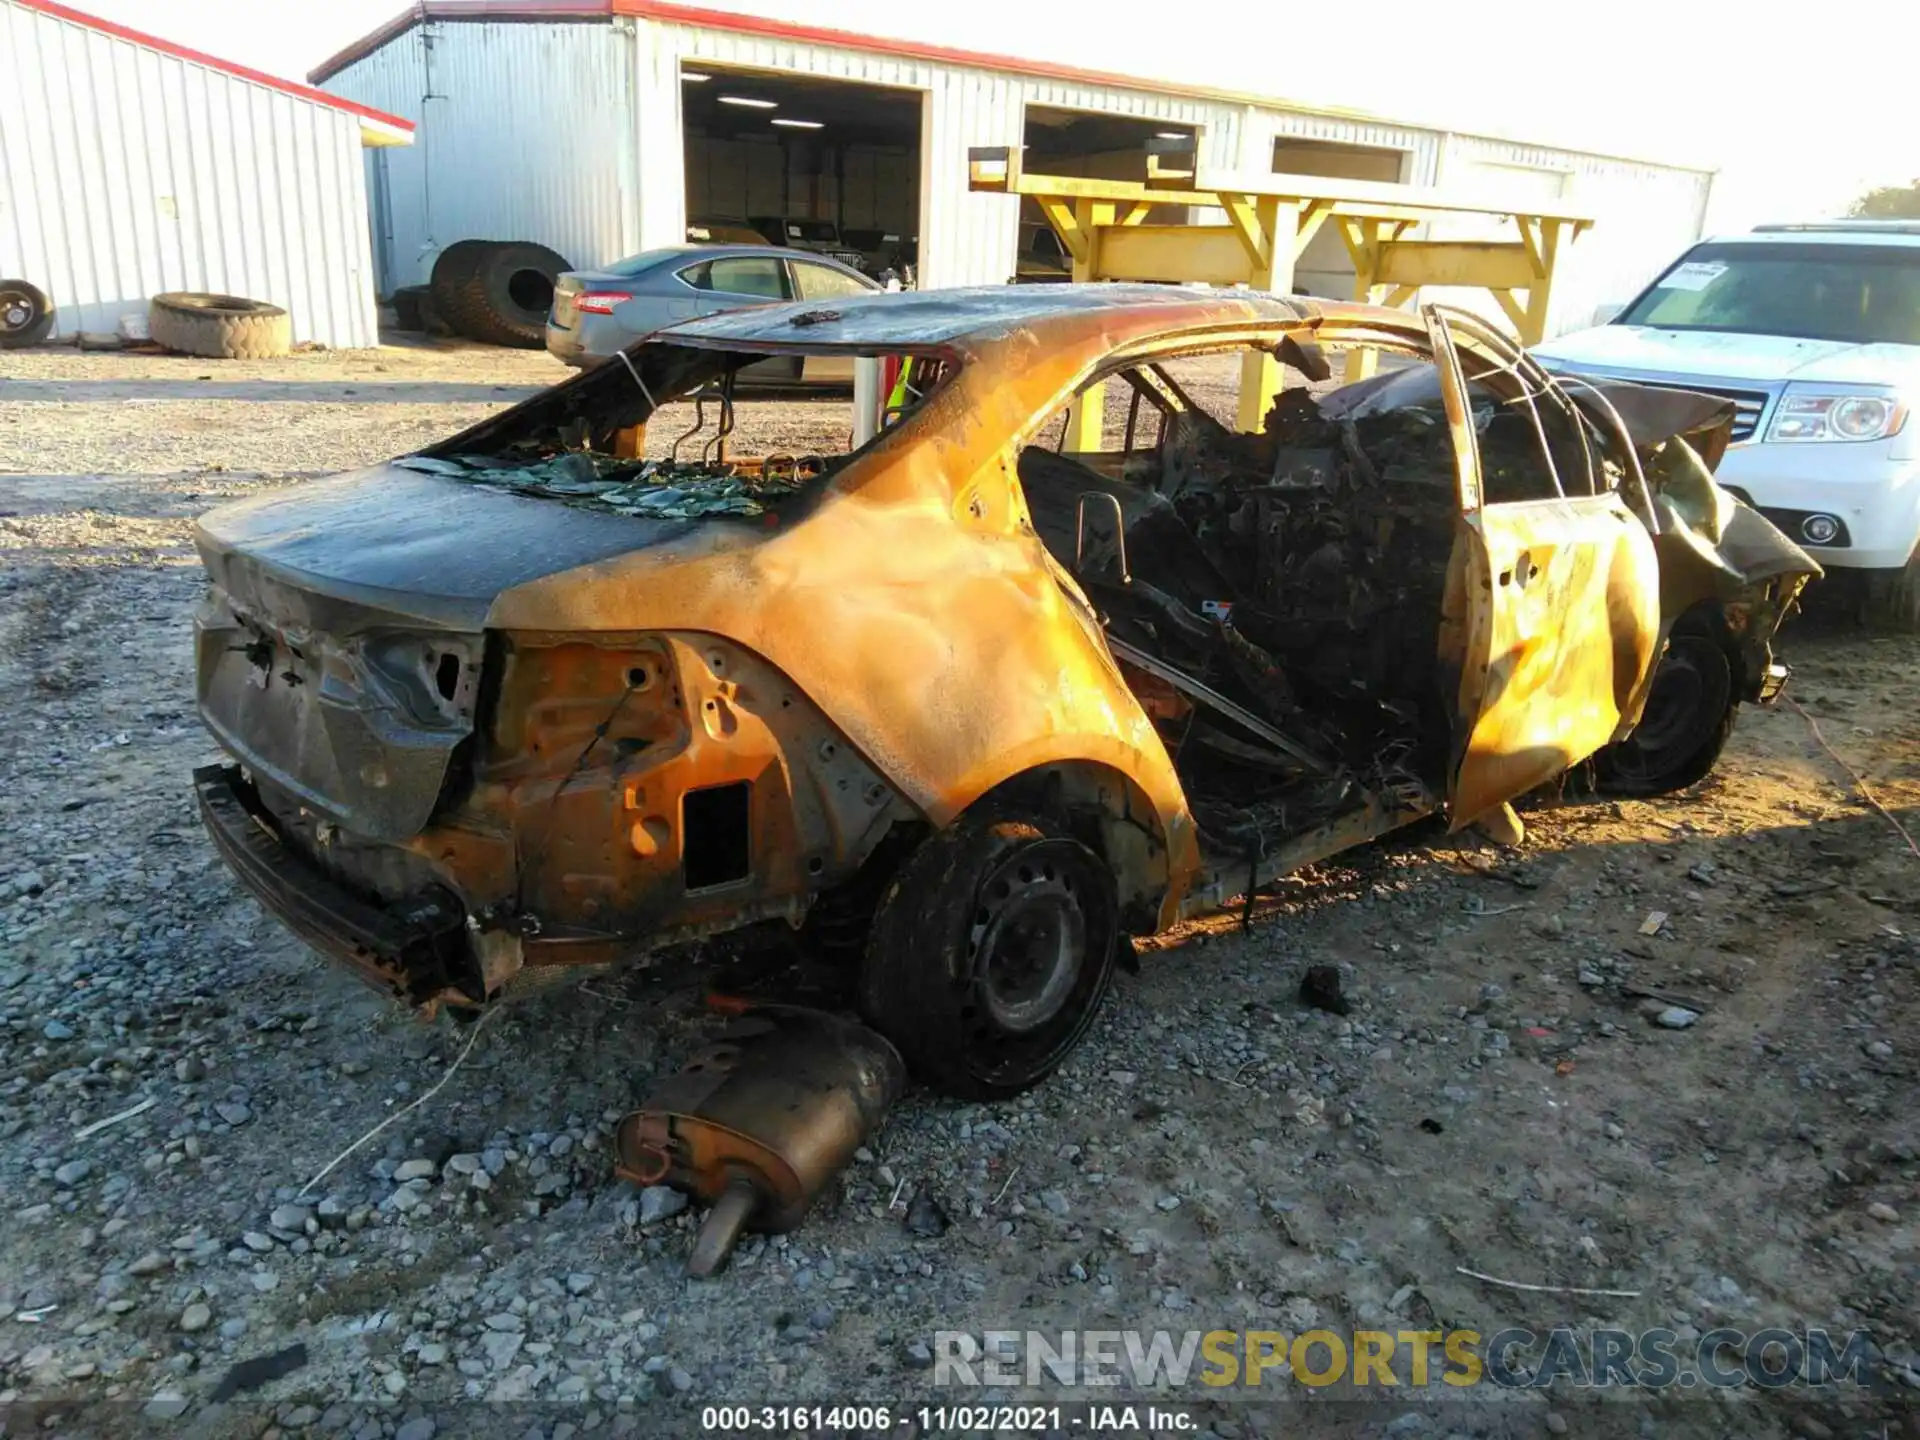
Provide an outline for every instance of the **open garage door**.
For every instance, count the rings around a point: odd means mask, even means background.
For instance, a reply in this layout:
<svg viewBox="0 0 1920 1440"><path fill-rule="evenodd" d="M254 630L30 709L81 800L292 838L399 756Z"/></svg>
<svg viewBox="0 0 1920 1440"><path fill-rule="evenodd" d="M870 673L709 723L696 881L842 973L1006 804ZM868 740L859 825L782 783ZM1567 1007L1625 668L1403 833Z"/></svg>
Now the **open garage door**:
<svg viewBox="0 0 1920 1440"><path fill-rule="evenodd" d="M1273 172L1398 184L1407 182L1408 153L1401 150L1281 137L1274 142L1272 165ZM1295 265L1294 291L1323 298L1347 300L1355 298L1355 269L1337 228L1329 223L1316 233Z"/></svg>
<svg viewBox="0 0 1920 1440"><path fill-rule="evenodd" d="M1137 181L1142 177L1149 140L1196 142L1194 127L1101 113L1028 105L1024 112L1023 165L1033 172L1084 178ZM1016 278L1023 282L1063 281L1070 278L1070 262L1035 200L1022 198ZM1189 219L1189 206L1155 206L1146 218L1148 224L1179 224Z"/></svg>
<svg viewBox="0 0 1920 1440"><path fill-rule="evenodd" d="M681 73L689 239L695 242L761 240L830 255L880 278L890 269L907 283L918 264L922 101L920 92L762 71L744 71L689 62Z"/></svg>

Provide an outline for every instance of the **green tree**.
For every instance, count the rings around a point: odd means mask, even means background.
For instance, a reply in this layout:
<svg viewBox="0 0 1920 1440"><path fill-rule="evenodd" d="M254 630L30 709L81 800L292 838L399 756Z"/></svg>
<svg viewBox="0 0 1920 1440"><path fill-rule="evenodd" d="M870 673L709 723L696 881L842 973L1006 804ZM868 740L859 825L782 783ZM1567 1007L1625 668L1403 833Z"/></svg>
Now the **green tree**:
<svg viewBox="0 0 1920 1440"><path fill-rule="evenodd" d="M1855 217L1883 219L1920 219L1920 177L1907 184L1874 188L1853 202L1848 214Z"/></svg>

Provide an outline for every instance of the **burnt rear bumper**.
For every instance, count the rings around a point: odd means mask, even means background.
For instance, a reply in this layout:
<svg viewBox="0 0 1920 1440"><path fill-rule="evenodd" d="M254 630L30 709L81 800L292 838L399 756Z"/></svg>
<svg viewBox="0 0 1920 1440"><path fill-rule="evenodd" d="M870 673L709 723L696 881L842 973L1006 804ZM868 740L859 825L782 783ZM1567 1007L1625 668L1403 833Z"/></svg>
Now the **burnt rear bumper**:
<svg viewBox="0 0 1920 1440"><path fill-rule="evenodd" d="M236 765L211 765L192 773L203 825L229 868L267 909L317 951L348 966L358 976L388 995L416 1004L431 1000L471 966L464 907L452 893L438 888L390 905L368 900L340 884L283 841L273 819Z"/></svg>

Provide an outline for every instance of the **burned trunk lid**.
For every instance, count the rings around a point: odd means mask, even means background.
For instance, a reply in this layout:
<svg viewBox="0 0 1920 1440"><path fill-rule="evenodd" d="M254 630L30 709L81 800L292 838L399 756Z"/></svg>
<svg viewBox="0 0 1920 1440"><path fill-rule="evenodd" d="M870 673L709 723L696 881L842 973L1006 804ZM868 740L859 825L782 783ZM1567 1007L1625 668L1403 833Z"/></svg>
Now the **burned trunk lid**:
<svg viewBox="0 0 1920 1440"><path fill-rule="evenodd" d="M488 611L499 594L528 581L680 538L696 528L688 522L627 517L532 500L398 467L383 466L331 481L224 507L202 518L195 539L214 587L196 618L197 695L201 717L219 741L256 777L365 838L396 843L420 832L432 815L455 751L474 733Z"/></svg>

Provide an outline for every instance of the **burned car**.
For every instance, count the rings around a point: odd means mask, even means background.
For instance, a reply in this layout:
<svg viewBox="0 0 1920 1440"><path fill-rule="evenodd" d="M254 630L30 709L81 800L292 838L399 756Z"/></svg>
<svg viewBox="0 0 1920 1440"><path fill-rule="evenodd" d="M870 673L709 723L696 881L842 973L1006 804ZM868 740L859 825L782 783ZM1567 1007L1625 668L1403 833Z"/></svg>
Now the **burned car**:
<svg viewBox="0 0 1920 1440"><path fill-rule="evenodd" d="M960 1096L1007 1096L1050 1074L1087 1031L1124 946L1308 864L1434 814L1458 829L1579 766L1604 784L1648 794L1688 784L1711 766L1737 707L1777 688L1773 630L1817 566L1711 479L1731 412L1717 397L1560 383L1472 316L1162 287L1107 285L939 291L758 308L688 321L443 443L383 466L214 510L196 537L212 585L197 620L198 707L233 762L195 774L206 825L237 875L301 936L412 1006L472 1011L570 965L608 965L722 931L781 924L848 967L860 1008L926 1081ZM733 456L731 377L769 356L894 358L908 403L852 454ZM1185 356L1292 370L1257 434L1229 430L1179 380ZM1399 368L1328 391L1329 356L1361 345ZM695 426L676 438L646 433L656 412L692 396ZM1111 419L1074 429L1075 400Z"/></svg>

